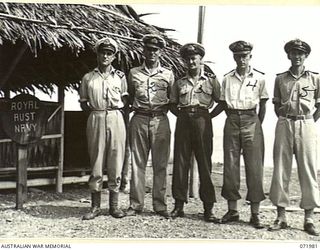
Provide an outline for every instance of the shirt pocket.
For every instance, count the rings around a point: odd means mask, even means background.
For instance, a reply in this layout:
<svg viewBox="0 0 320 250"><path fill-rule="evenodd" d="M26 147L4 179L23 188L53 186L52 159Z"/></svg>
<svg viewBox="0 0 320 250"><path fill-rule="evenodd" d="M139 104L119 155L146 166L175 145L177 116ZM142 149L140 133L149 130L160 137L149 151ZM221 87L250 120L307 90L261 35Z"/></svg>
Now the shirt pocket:
<svg viewBox="0 0 320 250"><path fill-rule="evenodd" d="M199 87L198 96L198 97L200 104L206 105L206 106L210 105L212 101L213 87L209 85L202 85L201 87L201 92Z"/></svg>
<svg viewBox="0 0 320 250"><path fill-rule="evenodd" d="M259 97L259 88L258 81L256 80L250 80L247 84L246 82L245 91L245 99L250 101L255 99L255 98Z"/></svg>
<svg viewBox="0 0 320 250"><path fill-rule="evenodd" d="M166 102L168 99L168 83L167 81L163 79L164 80L157 80L156 82L152 83L151 91L153 92L155 97L158 102Z"/></svg>
<svg viewBox="0 0 320 250"><path fill-rule="evenodd" d="M121 101L121 88L120 90L119 86L115 86L115 85L111 87L110 86L108 93L109 91L108 97L115 103L117 103Z"/></svg>
<svg viewBox="0 0 320 250"><path fill-rule="evenodd" d="M187 86L183 86L179 91L179 100L180 104L185 105L189 104L188 103L188 92L190 92L188 87Z"/></svg>
<svg viewBox="0 0 320 250"><path fill-rule="evenodd" d="M301 86L300 89L299 97L303 100L309 102L310 102L315 99L315 93L316 89L315 86L311 86L307 85L305 86Z"/></svg>
<svg viewBox="0 0 320 250"><path fill-rule="evenodd" d="M230 99L233 100L237 100L238 98L239 86L238 86L235 84L231 84L230 87Z"/></svg>
<svg viewBox="0 0 320 250"><path fill-rule="evenodd" d="M145 84L141 82L136 82L134 83L135 85L135 98L139 99L140 100L146 100L148 99L147 94L147 89Z"/></svg>

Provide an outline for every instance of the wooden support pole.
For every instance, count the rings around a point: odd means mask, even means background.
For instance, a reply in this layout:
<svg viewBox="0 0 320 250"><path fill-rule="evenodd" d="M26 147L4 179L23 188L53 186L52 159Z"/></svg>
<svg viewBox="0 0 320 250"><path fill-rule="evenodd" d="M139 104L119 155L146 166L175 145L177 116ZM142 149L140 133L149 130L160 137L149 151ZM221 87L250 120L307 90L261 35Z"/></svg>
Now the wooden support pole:
<svg viewBox="0 0 320 250"><path fill-rule="evenodd" d="M27 196L27 146L25 145L17 145L18 147L18 162L17 171L16 192L16 209L23 209L23 205L26 200Z"/></svg>
<svg viewBox="0 0 320 250"><path fill-rule="evenodd" d="M65 123L64 102L65 95L64 94L64 88L63 86L59 86L58 89L58 101L61 106L61 111L60 109L61 115L61 121L60 128L61 134L60 145L59 160L57 172L56 181L56 192L61 193L63 192L63 175L64 155L64 127Z"/></svg>
<svg viewBox="0 0 320 250"><path fill-rule="evenodd" d="M205 6L199 6L199 12L198 25L198 29L197 42L202 44L203 40L204 27L205 13Z"/></svg>

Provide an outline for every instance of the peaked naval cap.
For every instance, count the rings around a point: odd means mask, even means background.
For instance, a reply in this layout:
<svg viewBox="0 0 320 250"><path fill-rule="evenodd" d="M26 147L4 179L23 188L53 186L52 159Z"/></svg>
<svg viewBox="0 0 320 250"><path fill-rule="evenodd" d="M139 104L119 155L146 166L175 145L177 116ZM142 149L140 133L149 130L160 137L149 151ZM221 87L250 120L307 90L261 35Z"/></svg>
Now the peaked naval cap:
<svg viewBox="0 0 320 250"><path fill-rule="evenodd" d="M184 45L180 48L180 54L182 58L186 58L188 56L198 54L202 57L205 55L205 50L203 46L201 44L197 43L188 43Z"/></svg>
<svg viewBox="0 0 320 250"><path fill-rule="evenodd" d="M306 54L310 54L311 50L311 48L306 42L302 41L299 39L295 39L290 41L285 44L284 49L287 54L292 50L294 49L302 51L306 53Z"/></svg>
<svg viewBox="0 0 320 250"><path fill-rule="evenodd" d="M229 45L229 49L234 53L232 54L248 54L252 51L253 47L254 46L250 43L245 41L240 40L240 41L233 42L233 43Z"/></svg>
<svg viewBox="0 0 320 250"><path fill-rule="evenodd" d="M113 52L115 54L118 50L118 46L117 42L114 39L107 37L100 39L95 43L94 50L97 54L100 50L109 50Z"/></svg>

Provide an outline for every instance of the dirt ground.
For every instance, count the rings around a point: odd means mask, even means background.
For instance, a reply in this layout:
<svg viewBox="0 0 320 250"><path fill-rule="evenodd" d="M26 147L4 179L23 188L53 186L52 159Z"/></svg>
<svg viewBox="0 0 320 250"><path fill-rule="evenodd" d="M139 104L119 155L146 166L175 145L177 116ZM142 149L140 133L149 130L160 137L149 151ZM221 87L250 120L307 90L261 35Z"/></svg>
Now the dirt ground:
<svg viewBox="0 0 320 250"><path fill-rule="evenodd" d="M23 238L70 238L137 239L161 238L172 239L211 239L258 240L319 241L320 237L310 236L303 231L303 222L304 214L303 210L299 210L300 190L295 169L292 175L290 198L292 202L288 216L289 229L276 232L269 232L266 227L274 222L276 212L268 198L261 203L261 219L266 229L256 230L248 224L250 216L250 207L243 198L239 202L240 221L232 224L216 224L204 222L202 204L199 198L190 198L189 203L185 205L186 218L165 219L156 215L152 210L152 203L150 190L152 186L152 170L148 166L147 175L147 193L145 199L145 209L142 215L120 219L116 219L108 215L108 190L104 188L102 199L103 215L90 221L82 221L81 217L90 208L90 194L85 183L81 184L65 185L63 194L56 194L53 187L45 187L29 188L27 201L24 205L24 210L15 210L15 190L0 190L0 239ZM226 211L227 207L226 201L221 197L222 175L222 164L215 164L212 175L216 188L217 202L214 209L216 217L222 217ZM171 196L171 165L168 171L168 207L170 212L173 208L173 200ZM265 191L269 190L272 172L272 168L265 168ZM129 204L129 195L121 192L120 199L120 207L126 209ZM242 172L241 192L245 198L246 190L244 175ZM320 230L320 217L318 209L314 217L316 226Z"/></svg>

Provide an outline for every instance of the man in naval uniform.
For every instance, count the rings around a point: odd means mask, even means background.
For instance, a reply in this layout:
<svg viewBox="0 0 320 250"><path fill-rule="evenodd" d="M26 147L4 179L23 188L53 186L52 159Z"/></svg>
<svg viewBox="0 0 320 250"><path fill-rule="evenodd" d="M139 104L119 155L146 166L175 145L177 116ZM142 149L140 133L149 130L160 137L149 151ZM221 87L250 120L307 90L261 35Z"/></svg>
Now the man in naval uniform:
<svg viewBox="0 0 320 250"><path fill-rule="evenodd" d="M214 215L212 210L216 199L214 186L211 178L212 166L211 156L213 149L213 144L212 140L213 136L212 125L211 119L223 111L223 105L217 105L213 111L209 114L209 109L214 106L214 102L219 102L220 92L220 85L215 75L204 71L203 58L205 54L205 49L201 44L193 43L187 43L181 47L180 54L187 66L187 74L183 77L174 83L171 93L171 110L177 117L175 133L173 174L172 185L172 193L175 200L175 206L171 214L172 218L183 217L184 215L183 204L188 202L188 181L189 171L191 167L191 157L193 152L197 161L200 180L200 198L203 203L205 221L217 223L219 220Z"/></svg>
<svg viewBox="0 0 320 250"><path fill-rule="evenodd" d="M152 34L148 34L143 37L143 53L145 60L141 66L131 69L128 78L128 83L131 103L134 114L130 121L129 128L130 143L132 167L132 175L130 183L130 206L127 211L128 216L139 214L143 211L144 206L146 170L149 152L151 151L153 174L152 203L154 211L161 217L169 218L169 214L167 210L166 192L167 180L167 169L170 151L170 129L168 117L167 117L170 89L174 81L174 76L172 70L162 66L160 62L162 51L166 47L166 42L162 37Z"/></svg>
<svg viewBox="0 0 320 250"><path fill-rule="evenodd" d="M113 68L112 63L118 50L118 46L115 40L107 37L97 41L94 48L97 55L97 68L85 75L81 81L80 92L80 102L82 110L90 112L87 123L87 129L86 129L90 162L92 172L89 181L89 187L91 192L92 202L91 210L83 216L83 220L90 220L101 214L101 193L103 181L103 173L106 168L108 180L110 215L116 218L122 218L126 214L118 208L118 203L119 191L121 180L121 173L124 160L125 150L126 131L123 116L121 110L125 104L125 100L128 94L126 78L123 72Z"/></svg>
<svg viewBox="0 0 320 250"><path fill-rule="evenodd" d="M224 165L222 195L228 202L228 211L222 218L221 222L226 223L239 220L239 215L237 202L241 197L239 192L240 186L240 157L242 152L244 160L246 177L247 189L248 189L246 199L250 202L251 210L250 224L257 229L263 228L259 218L259 214L260 202L265 199L263 188L263 171L264 149L264 141L261 123L262 125L266 110L266 103L268 96L263 73L253 68L250 64L252 56L251 52L253 47L250 43L243 41L236 41L228 47L233 53L233 57L237 65L235 69L225 75L222 85L221 97L221 101L225 102L227 118L225 123L223 140L224 160ZM259 108L257 113L257 106Z"/></svg>
<svg viewBox="0 0 320 250"><path fill-rule="evenodd" d="M305 214L303 227L308 234L317 236L319 233L314 226L313 217L314 208L320 207L320 199L319 188L317 180L317 135L315 123L318 119L320 115L320 78L318 74L305 69L304 62L311 52L311 48L306 42L296 39L286 43L284 49L291 64L290 69L284 73L278 74L275 80L273 104L274 103L275 112L278 117L275 133L274 150L274 168L270 192L270 199L277 208L277 217L273 225L269 230L280 230L288 227L285 210L290 205L289 196L289 184L292 167L293 154L295 155L299 180L302 195L300 206L304 210Z"/></svg>

